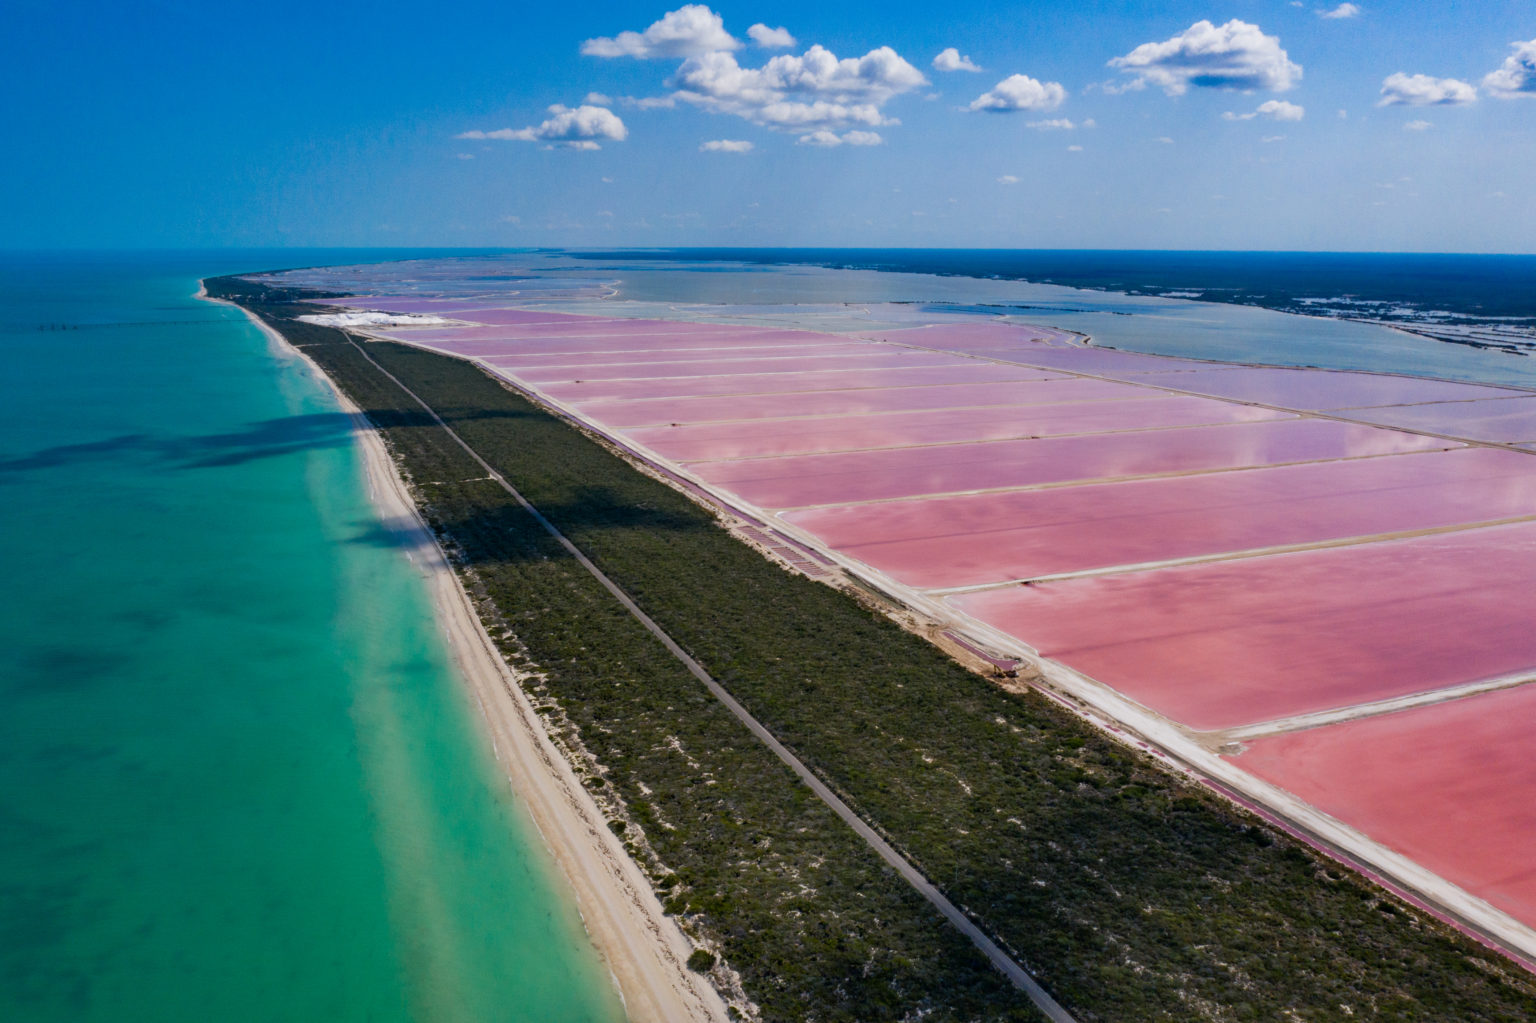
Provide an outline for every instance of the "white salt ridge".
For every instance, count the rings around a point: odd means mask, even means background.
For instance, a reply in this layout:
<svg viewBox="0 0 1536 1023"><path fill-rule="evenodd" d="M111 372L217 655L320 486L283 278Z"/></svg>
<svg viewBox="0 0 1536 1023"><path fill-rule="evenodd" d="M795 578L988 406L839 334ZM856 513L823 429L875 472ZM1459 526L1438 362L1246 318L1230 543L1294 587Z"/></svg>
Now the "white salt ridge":
<svg viewBox="0 0 1536 1023"><path fill-rule="evenodd" d="M318 325L338 327L363 326L434 326L451 325L459 322L438 316L418 314L394 314L382 312L349 312L332 314L310 315L298 317L301 321Z"/></svg>

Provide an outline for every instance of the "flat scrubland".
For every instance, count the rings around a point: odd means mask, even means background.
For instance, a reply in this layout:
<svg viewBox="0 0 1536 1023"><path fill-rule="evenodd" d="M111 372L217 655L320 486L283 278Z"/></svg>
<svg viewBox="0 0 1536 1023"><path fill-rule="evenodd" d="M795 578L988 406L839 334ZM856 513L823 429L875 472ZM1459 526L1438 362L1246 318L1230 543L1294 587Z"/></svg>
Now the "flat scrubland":
<svg viewBox="0 0 1536 1023"><path fill-rule="evenodd" d="M848 593L783 571L731 535L709 512L467 363L390 342L360 346L416 392L746 706L1084 1021L1295 1020L1529 1020L1536 1017L1536 979L1334 863L1088 726L1035 692L1004 692ZM765 1020L1038 1019L1026 1001L823 806L504 492L340 331L292 322L304 297L225 278L208 282L209 293L241 302L302 346L377 424L507 658L532 673L528 690L684 930L723 959L713 976L728 988L734 977Z"/></svg>

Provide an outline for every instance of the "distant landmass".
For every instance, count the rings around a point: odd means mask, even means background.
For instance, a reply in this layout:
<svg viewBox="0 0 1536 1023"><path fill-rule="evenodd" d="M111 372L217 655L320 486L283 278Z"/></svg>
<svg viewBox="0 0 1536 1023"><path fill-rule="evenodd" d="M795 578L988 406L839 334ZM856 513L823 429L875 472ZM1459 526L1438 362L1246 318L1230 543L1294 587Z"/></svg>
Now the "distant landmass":
<svg viewBox="0 0 1536 1023"><path fill-rule="evenodd" d="M1292 313L1387 323L1444 341L1526 354L1536 353L1536 255L1176 251L791 248L680 248L673 249L573 252L580 258L813 265L840 268L1020 280L1078 288L1255 306Z"/></svg>

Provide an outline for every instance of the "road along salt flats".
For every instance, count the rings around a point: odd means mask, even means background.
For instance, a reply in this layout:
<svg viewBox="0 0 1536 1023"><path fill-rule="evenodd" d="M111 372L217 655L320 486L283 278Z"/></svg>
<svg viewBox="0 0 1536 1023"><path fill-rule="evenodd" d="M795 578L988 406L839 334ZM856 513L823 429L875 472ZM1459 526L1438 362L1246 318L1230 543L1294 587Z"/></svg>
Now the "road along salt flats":
<svg viewBox="0 0 1536 1023"><path fill-rule="evenodd" d="M1536 694L1536 640L1528 600L1536 581L1536 456L1519 445L1536 437L1536 395L1516 389L1361 373L1237 366L1097 349L1062 331L988 318L834 334L770 326L626 319L388 298L334 305L447 316L464 326L377 330L374 334L471 359L776 532L818 551L1000 653L1039 654L1051 681L1297 820L1325 841L1350 849L1528 955L1536 952L1536 901L1521 850L1535 847L1536 772L1518 768ZM1461 888L1396 868L1403 855ZM1502 763L1496 784L1480 756ZM1489 842L1461 841L1485 824Z"/></svg>

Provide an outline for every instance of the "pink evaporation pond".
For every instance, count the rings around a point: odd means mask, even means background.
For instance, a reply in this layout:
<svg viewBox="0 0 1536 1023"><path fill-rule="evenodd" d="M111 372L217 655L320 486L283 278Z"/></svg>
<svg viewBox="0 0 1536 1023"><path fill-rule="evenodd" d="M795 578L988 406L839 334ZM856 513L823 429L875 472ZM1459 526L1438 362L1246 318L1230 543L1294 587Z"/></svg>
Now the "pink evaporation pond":
<svg viewBox="0 0 1536 1023"><path fill-rule="evenodd" d="M1139 388L1111 382L1066 377L1043 381L835 391L754 397L658 399L584 402L583 414L612 428L763 419L803 416L873 414L904 410L972 408L1076 402L1173 398L1166 392Z"/></svg>
<svg viewBox="0 0 1536 1023"><path fill-rule="evenodd" d="M1530 593L1536 574L1536 524L1522 523L1405 539L1109 576L1088 577L952 596L950 604L1165 715L1197 729L1220 729L1417 693L1536 669L1536 629L1531 628Z"/></svg>
<svg viewBox="0 0 1536 1023"><path fill-rule="evenodd" d="M872 349L860 353L840 356L805 353L788 356L738 357L732 353L721 353L712 359L672 361L668 353L657 353L657 359L642 363L579 365L506 366L521 379L537 384L580 379L587 381L709 377L731 374L782 374L847 370L911 369L925 367L950 367L965 364L948 355ZM502 366L496 358L487 358L488 362Z"/></svg>
<svg viewBox="0 0 1536 1023"><path fill-rule="evenodd" d="M538 323L452 327L428 327L410 328L400 335L401 339L416 342L484 340L515 340L527 337L541 337L562 338L570 335L585 336L593 334L603 335L601 324L614 321L592 321L586 318ZM391 334L399 332L401 328L391 328Z"/></svg>
<svg viewBox="0 0 1536 1023"><path fill-rule="evenodd" d="M559 399L570 401L703 395L758 394L864 388L876 388L978 382L1003 382L1013 380L1048 379L1053 375L1041 370L978 362L945 367L920 367L904 369L849 370L771 374L750 374L647 380L579 381L547 385L540 389Z"/></svg>
<svg viewBox="0 0 1536 1023"><path fill-rule="evenodd" d="M1242 422L1289 418L1291 414L1200 398L1169 397L1111 402L919 411L838 417L818 417L655 428L630 432L629 437L676 461L713 460L886 448Z"/></svg>
<svg viewBox="0 0 1536 1023"><path fill-rule="evenodd" d="M1332 371L1268 368L1244 368L1137 376L1138 381L1201 394L1304 410L1324 410L1421 402L1452 401L1482 398L1512 397L1524 393L1500 388L1435 380Z"/></svg>
<svg viewBox="0 0 1536 1023"><path fill-rule="evenodd" d="M413 313L436 313L447 316L453 316L460 311L484 308L484 301L413 297L367 296L353 296L344 298L308 300L320 304L402 314Z"/></svg>
<svg viewBox="0 0 1536 1023"><path fill-rule="evenodd" d="M412 331L412 336L428 340L446 340L587 337L620 338L635 336L648 337L676 337L699 334L729 334L743 336L768 332L749 328L722 328L716 325L628 319L604 319L592 317L583 317L559 322L500 325L491 324L480 328L434 328Z"/></svg>
<svg viewBox="0 0 1536 1023"><path fill-rule="evenodd" d="M960 587L1284 545L1310 543L1536 515L1536 459L1512 452L1474 448L1363 460L1274 467L1194 476L804 510L785 514L783 518L817 536L826 545L858 559L908 585L920 588Z"/></svg>
<svg viewBox="0 0 1536 1023"><path fill-rule="evenodd" d="M1009 360L1088 374L1118 374L1164 373L1197 369L1219 372L1229 368L1208 363L1091 347L1065 347L1035 341L1041 332L1033 328L989 324L936 326L922 329L870 333L863 336L940 350Z"/></svg>
<svg viewBox="0 0 1536 1023"><path fill-rule="evenodd" d="M760 344L816 346L827 344L827 336L811 332L721 328L711 331L679 332L661 331L617 333L596 329L583 332L564 329L548 331L538 324L522 326L501 326L412 328L403 339L414 341L471 341L512 343L522 341L564 342L573 346L587 343L592 351L619 350L651 351L691 345L709 347L710 343L733 342Z"/></svg>
<svg viewBox="0 0 1536 1023"><path fill-rule="evenodd" d="M1382 408L1349 413L1348 418L1362 421L1427 431L1475 440L1502 443L1536 441L1536 396Z"/></svg>
<svg viewBox="0 0 1536 1023"><path fill-rule="evenodd" d="M453 314L454 318L485 325L516 326L562 324L600 321L600 318L570 313L497 307L490 308L481 305L461 309Z"/></svg>
<svg viewBox="0 0 1536 1023"><path fill-rule="evenodd" d="M705 347L655 349L640 351L575 352L563 351L540 353L517 352L493 356L498 363L521 372L524 367L642 367L661 362L705 365L716 360L744 358L771 359L806 363L831 357L903 354L907 356L933 359L950 357L911 352L870 344L829 344L818 346L795 345L775 346L758 344L754 337L745 344L728 340L713 340ZM504 345L519 345L523 342L499 342ZM482 345L497 344L492 342L477 342Z"/></svg>
<svg viewBox="0 0 1536 1023"><path fill-rule="evenodd" d="M859 336L879 340L935 348L934 342L985 345L1000 345L1059 342L1064 333L1054 328L989 320L968 322L949 322L920 326L858 332Z"/></svg>
<svg viewBox="0 0 1536 1023"><path fill-rule="evenodd" d="M1248 751L1233 760L1246 771L1285 789L1530 926L1536 926L1536 761L1530 754L1531 731L1536 722L1536 686L1528 685L1455 701L1308 730L1249 740Z"/></svg>
<svg viewBox="0 0 1536 1023"><path fill-rule="evenodd" d="M699 463L691 468L701 478L726 487L760 507L782 509L804 506L886 500L923 495L1235 468L1246 466L1381 455L1446 447L1447 441L1320 420L1286 420L1136 433L1121 433L718 462Z"/></svg>
<svg viewBox="0 0 1536 1023"><path fill-rule="evenodd" d="M682 338L665 335L610 337L545 338L465 337L424 339L425 330L387 335L396 340L447 351L463 350L481 356L499 355L509 357L508 366L519 362L532 365L556 358L603 354L649 358L659 354L730 352L741 350L771 354L820 351L825 348L818 337L778 336L758 334L698 335Z"/></svg>

